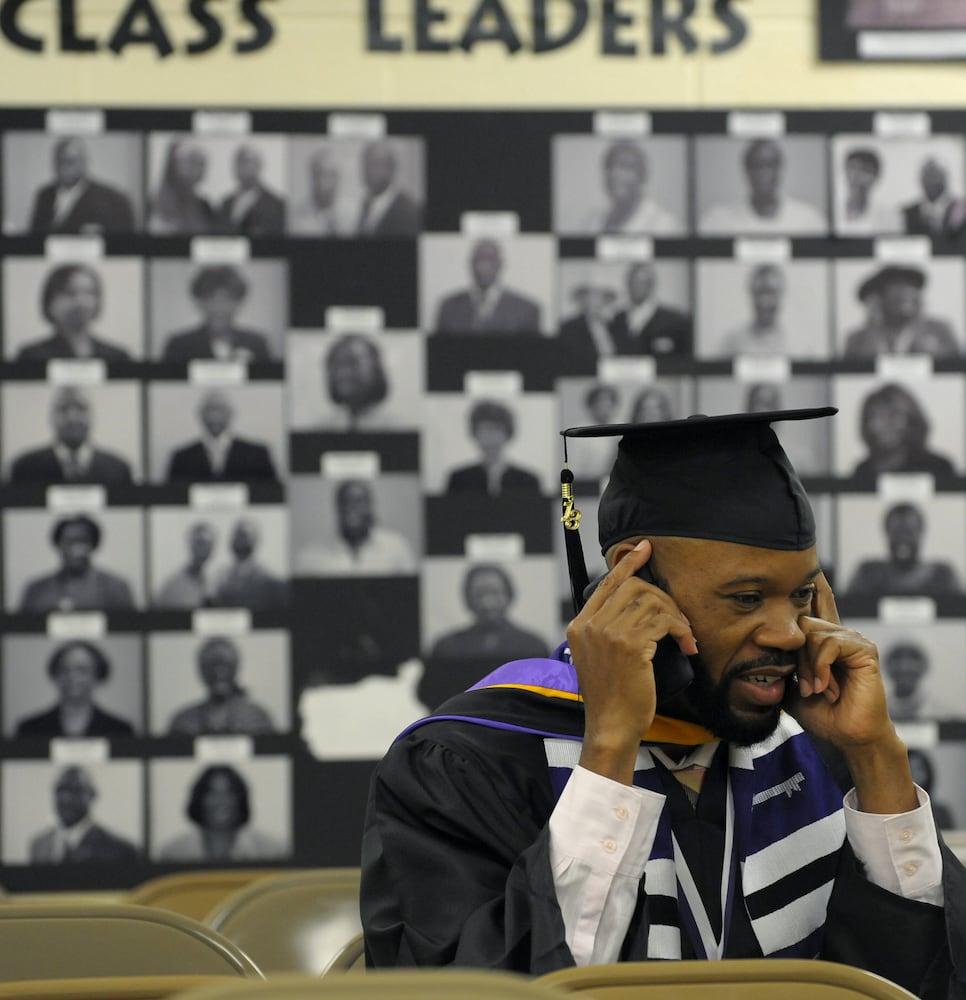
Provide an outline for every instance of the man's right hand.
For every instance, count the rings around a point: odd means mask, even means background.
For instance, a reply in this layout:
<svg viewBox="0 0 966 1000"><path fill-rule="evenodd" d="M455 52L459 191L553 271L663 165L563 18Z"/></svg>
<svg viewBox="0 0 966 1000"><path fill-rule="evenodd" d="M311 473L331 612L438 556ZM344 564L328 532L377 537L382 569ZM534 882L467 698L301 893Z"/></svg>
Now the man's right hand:
<svg viewBox="0 0 966 1000"><path fill-rule="evenodd" d="M646 538L619 560L568 627L567 637L585 707L585 736L579 765L614 780L631 785L638 746L656 714L656 695L652 662L660 639L670 634L687 656L698 652L690 624L668 593L634 575L651 558L652 546Z"/></svg>

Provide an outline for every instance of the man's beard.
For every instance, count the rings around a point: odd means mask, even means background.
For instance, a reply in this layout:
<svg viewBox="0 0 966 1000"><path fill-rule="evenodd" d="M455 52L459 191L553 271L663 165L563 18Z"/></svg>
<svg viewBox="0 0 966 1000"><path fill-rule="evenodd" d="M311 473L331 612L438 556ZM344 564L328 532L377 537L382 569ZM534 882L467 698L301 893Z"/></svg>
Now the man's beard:
<svg viewBox="0 0 966 1000"><path fill-rule="evenodd" d="M794 695L795 684L791 676L786 679L783 702L774 706L762 706L753 714L739 715L733 711L730 702L732 683L758 668L794 666L798 663L797 652L775 650L765 652L759 657L736 665L716 683L712 682L710 675L699 655L689 657L694 670L694 679L683 694L695 715L695 720L725 742L743 746L749 746L761 742L773 733L778 725L782 708Z"/></svg>

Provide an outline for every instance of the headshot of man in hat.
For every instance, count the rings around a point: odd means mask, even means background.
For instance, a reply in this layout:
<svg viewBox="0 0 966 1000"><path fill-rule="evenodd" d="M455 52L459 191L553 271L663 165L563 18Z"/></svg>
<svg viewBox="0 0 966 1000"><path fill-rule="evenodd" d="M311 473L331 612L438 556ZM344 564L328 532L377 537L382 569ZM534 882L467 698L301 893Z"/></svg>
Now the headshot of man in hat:
<svg viewBox="0 0 966 1000"><path fill-rule="evenodd" d="M942 319L926 315L924 309L924 290L927 283L927 274L919 266L885 265L862 281L857 290L857 296L867 310L866 322L846 336L843 354L847 358L872 358L884 354L925 354L935 357L952 357L960 354L960 347L949 323Z"/></svg>
<svg viewBox="0 0 966 1000"><path fill-rule="evenodd" d="M570 298L577 310L563 316L560 324L558 341L569 367L575 370L592 370L596 364L598 357L614 354L614 347L609 328L614 306L619 297L617 289L603 277L587 272L580 275L570 291Z"/></svg>
<svg viewBox="0 0 966 1000"><path fill-rule="evenodd" d="M833 408L568 429L566 437L618 436L618 454L598 507L598 535L609 572L588 586L572 503L564 492L564 523L576 612L562 644L549 656L506 663L399 736L373 774L363 841L361 909L369 965L467 965L540 974L575 964L724 957L819 957L865 968L934 1000L960 994L964 987L962 950L966 870L939 838L925 792L913 784L905 748L889 718L877 649L869 639L841 623L817 553L815 521L808 496L770 424L830 416Z"/></svg>

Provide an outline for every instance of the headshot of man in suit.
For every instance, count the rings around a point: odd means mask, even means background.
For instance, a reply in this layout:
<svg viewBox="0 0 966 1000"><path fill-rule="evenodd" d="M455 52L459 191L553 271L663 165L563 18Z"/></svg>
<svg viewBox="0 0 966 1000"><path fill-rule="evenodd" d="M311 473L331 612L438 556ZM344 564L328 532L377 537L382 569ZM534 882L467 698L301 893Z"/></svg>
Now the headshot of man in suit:
<svg viewBox="0 0 966 1000"><path fill-rule="evenodd" d="M29 848L30 864L86 863L129 863L137 860L139 852L135 845L99 824L91 813L98 792L88 771L82 766L68 766L61 771L54 784L53 797L55 824L39 833L31 840Z"/></svg>
<svg viewBox="0 0 966 1000"><path fill-rule="evenodd" d="M131 484L132 478L129 465L123 458L91 444L92 408L89 393L79 386L62 386L54 392L50 410L50 420L54 439L51 445L29 451L15 458L10 468L10 482L15 483L63 483L121 485Z"/></svg>
<svg viewBox="0 0 966 1000"><path fill-rule="evenodd" d="M208 233L215 228L216 214L211 202L197 191L207 175L209 156L203 145L192 136L180 136L171 140L166 151L162 177L154 198L148 226L150 232L161 235Z"/></svg>
<svg viewBox="0 0 966 1000"><path fill-rule="evenodd" d="M847 335L843 353L846 358L873 358L883 354L927 354L936 357L953 357L961 352L950 324L942 318L927 315L925 311L924 290L927 283L927 274L921 267L889 264L880 268L862 282L855 293L867 311L865 323Z"/></svg>
<svg viewBox="0 0 966 1000"><path fill-rule="evenodd" d="M637 144L626 139L609 144L602 159L602 177L607 203L593 212L588 220L587 231L606 233L639 233L663 235L681 232L681 225L671 212L656 202L648 190L649 166L646 152Z"/></svg>
<svg viewBox="0 0 966 1000"><path fill-rule="evenodd" d="M62 737L75 738L133 736L134 730L130 722L104 710L96 703L95 694L97 688L109 679L111 671L110 661L102 650L92 642L73 640L64 643L54 649L47 662L47 674L58 693L57 703L50 709L20 720L16 727L16 738L41 738Z"/></svg>
<svg viewBox="0 0 966 1000"><path fill-rule="evenodd" d="M707 234L762 233L820 234L827 230L824 213L817 207L784 191L786 160L785 153L780 143L773 138L758 138L748 143L742 155L741 166L747 188L746 199L740 203L712 205L700 221L700 231Z"/></svg>
<svg viewBox="0 0 966 1000"><path fill-rule="evenodd" d="M257 562L256 553L261 539L258 523L249 518L240 518L233 526L229 541L233 561L221 574L215 585L212 604L221 607L239 607L257 611L275 610L287 604L287 586L285 581L280 579Z"/></svg>
<svg viewBox="0 0 966 1000"><path fill-rule="evenodd" d="M615 353L614 342L610 327L613 316L613 308L619 296L617 289L588 276L572 288L571 294L578 311L567 316L560 323L558 344L570 361L582 367L593 367L600 356L607 356Z"/></svg>
<svg viewBox="0 0 966 1000"><path fill-rule="evenodd" d="M261 481L277 481L277 475L268 446L236 436L232 430L235 414L235 407L229 395L223 390L210 390L201 397L197 410L201 433L200 439L175 450L170 456L166 478L170 482Z"/></svg>
<svg viewBox="0 0 966 1000"><path fill-rule="evenodd" d="M236 150L233 161L233 172L237 187L222 201L217 214L217 228L221 232L252 237L281 234L284 230L285 216L285 204L282 198L267 187L262 180L264 161L261 151L250 143L242 143Z"/></svg>
<svg viewBox="0 0 966 1000"><path fill-rule="evenodd" d="M325 386L332 402L343 409L345 416L345 429L351 431L377 426L380 422L380 406L389 395L389 379L380 348L374 340L360 333L344 333L334 340L323 360Z"/></svg>
<svg viewBox="0 0 966 1000"><path fill-rule="evenodd" d="M237 267L230 265L209 265L199 269L190 282L190 294L201 316L201 324L188 330L171 334L163 349L162 362L185 362L196 359L211 359L250 362L266 362L272 360L266 336L262 333L238 327L234 322L249 292L249 284Z"/></svg>
<svg viewBox="0 0 966 1000"><path fill-rule="evenodd" d="M51 529L50 540L59 557L60 567L54 572L28 582L21 598L19 611L27 613L65 612L87 610L124 611L134 609L134 600L130 585L122 577L93 565L92 558L101 541L101 527L92 517L82 514L59 518Z"/></svg>
<svg viewBox="0 0 966 1000"><path fill-rule="evenodd" d="M690 315L661 303L659 298L658 275L653 261L646 260L630 263L625 275L626 303L613 317L610 326L614 354L623 355L689 356L693 349L693 329Z"/></svg>
<svg viewBox="0 0 966 1000"><path fill-rule="evenodd" d="M371 576L416 574L416 564L410 543L401 533L379 524L371 482L354 478L341 481L334 490L337 520L335 536L330 539L312 543L301 551L297 558L297 567L300 573L324 576Z"/></svg>
<svg viewBox="0 0 966 1000"><path fill-rule="evenodd" d="M274 732L275 726L268 712L249 698L245 690L238 682L241 658L236 642L225 636L212 636L203 641L197 651L197 664L199 676L207 691L207 697L202 701L178 710L171 718L168 729L169 735L194 737L204 735L257 735Z"/></svg>
<svg viewBox="0 0 966 1000"><path fill-rule="evenodd" d="M21 346L16 358L17 362L42 363L55 359L100 359L108 364L129 361L130 357L125 350L105 341L95 334L93 325L100 314L103 298L103 288L100 276L89 264L67 263L54 266L44 280L41 290L41 312L52 328L48 338Z"/></svg>
<svg viewBox="0 0 966 1000"><path fill-rule="evenodd" d="M89 174L89 148L82 138L65 137L55 141L52 152L54 180L40 188L35 195L29 226L32 232L75 234L90 234L130 232L134 229L134 216L131 201L128 195L114 187L94 179Z"/></svg>
<svg viewBox="0 0 966 1000"><path fill-rule="evenodd" d="M292 233L299 235L334 236L351 235L356 220L350 218L339 197L341 181L341 174L331 150L324 146L313 151L306 164L308 179L307 184L308 194L305 200L298 203L290 215L289 228Z"/></svg>
<svg viewBox="0 0 966 1000"><path fill-rule="evenodd" d="M931 155L922 162L918 178L922 197L902 207L902 215L906 234L927 235L941 242L955 242L961 238L966 230L966 201L950 190L948 168L937 159Z"/></svg>
<svg viewBox="0 0 966 1000"><path fill-rule="evenodd" d="M781 267L772 263L764 263L754 266L749 273L746 284L751 314L749 320L726 332L722 336L718 353L725 355L760 354L769 355L782 355L788 352L787 333L782 317L782 309L787 285L785 273Z"/></svg>
<svg viewBox="0 0 966 1000"><path fill-rule="evenodd" d="M494 497L518 494L540 496L540 486L537 475L509 462L506 456L506 448L515 433L515 416L510 407L498 401L483 399L474 403L469 413L468 422L469 433L479 450L481 461L455 469L449 475L445 492L450 496L471 494Z"/></svg>
<svg viewBox="0 0 966 1000"><path fill-rule="evenodd" d="M361 166L361 176L365 191L357 225L357 235L371 237L387 237L410 236L417 234L421 226L421 208L414 197L400 187L397 180L398 168L397 154L390 141L378 140L365 145L362 151Z"/></svg>
<svg viewBox="0 0 966 1000"><path fill-rule="evenodd" d="M445 296L439 305L435 327L437 332L508 333L538 333L540 329L540 307L536 301L503 285L504 252L500 244L492 238L481 238L473 244L469 260L471 280L470 288Z"/></svg>
<svg viewBox="0 0 966 1000"><path fill-rule="evenodd" d="M208 572L208 565L214 552L218 537L217 532L213 525L205 521L199 521L190 525L186 534L188 558L184 567L173 574L165 581L158 592L155 603L157 607L170 610L191 610L211 604L214 582Z"/></svg>

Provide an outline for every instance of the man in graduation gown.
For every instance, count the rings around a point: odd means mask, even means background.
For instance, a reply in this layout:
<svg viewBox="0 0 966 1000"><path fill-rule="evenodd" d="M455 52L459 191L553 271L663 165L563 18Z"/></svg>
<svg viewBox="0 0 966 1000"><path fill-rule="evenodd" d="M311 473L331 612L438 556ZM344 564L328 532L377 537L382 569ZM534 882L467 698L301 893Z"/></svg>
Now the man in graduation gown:
<svg viewBox="0 0 966 1000"><path fill-rule="evenodd" d="M623 960L736 957L817 957L852 964L884 976L931 1000L966 998L966 870L938 838L926 793L913 784L906 754L887 713L876 647L841 622L816 554L814 517L803 489L769 422L831 414L828 408L627 426L598 513L601 544L610 570L571 623L566 642L552 657L508 663L398 738L374 774L362 849L362 916L369 964L501 967L540 974L565 966ZM571 565L575 596L584 596L579 566ZM832 765L846 767L844 800Z"/></svg>

